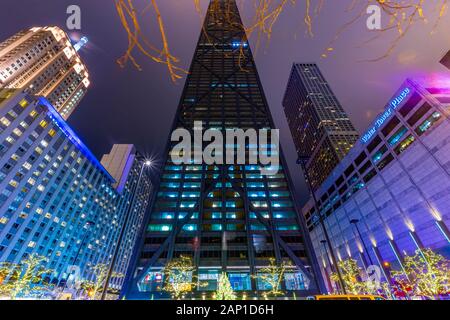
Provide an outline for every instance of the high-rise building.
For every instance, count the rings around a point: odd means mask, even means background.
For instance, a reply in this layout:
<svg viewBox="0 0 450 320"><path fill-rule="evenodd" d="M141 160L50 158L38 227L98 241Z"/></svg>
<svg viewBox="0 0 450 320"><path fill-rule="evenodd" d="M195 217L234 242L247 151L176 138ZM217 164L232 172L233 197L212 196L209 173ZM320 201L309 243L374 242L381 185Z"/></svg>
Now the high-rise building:
<svg viewBox="0 0 450 320"><path fill-rule="evenodd" d="M112 186L115 190L127 203L124 207L132 206L128 220L126 224L117 259L114 265L113 271L117 274L124 275L120 277L112 277L109 288L120 289L126 275L131 257L138 238L142 231L144 221L153 188L150 178L145 172L146 159L136 151L135 145L125 144L115 144L110 153L103 156L101 162L107 171L111 174L115 181ZM125 212L122 216L121 226L125 221ZM134 199L132 197L133 193L136 195Z"/></svg>
<svg viewBox="0 0 450 320"><path fill-rule="evenodd" d="M65 120L68 118L78 105L86 93L90 83L87 69L66 33L58 27L37 27L17 33L0 44L0 88L8 88L21 89L32 95L45 96Z"/></svg>
<svg viewBox="0 0 450 320"><path fill-rule="evenodd" d="M450 99L450 90L423 86L412 80L406 80L385 107L384 112L377 116L366 132L317 190L319 216L312 200L303 209L317 258L321 264L323 275L327 277L331 272L329 254L322 243L325 237L319 222L321 216L324 221L334 253L340 260L352 257L357 260L361 268L366 268L370 265L379 266L386 276L390 270L384 269L387 261L393 269L402 270L405 254L412 255L417 250L428 248L450 258L450 125L449 121Z"/></svg>
<svg viewBox="0 0 450 320"><path fill-rule="evenodd" d="M182 257L191 257L196 270L185 277L203 284L194 287L193 296L210 299L217 288L219 275L226 271L233 288L239 296L260 297L269 286L263 279L261 268L268 266L271 258L275 258L278 264L288 260L292 263L281 282L282 289L290 294L303 295L320 290L321 281L316 275L317 264L312 257L309 240L304 233L304 224L294 201L289 174L282 155L278 173L271 175L261 175L261 162L255 165L221 164L208 165L201 161L181 164L172 160L171 151L175 143L171 142L167 151L168 157L162 172L158 191L155 195L149 220L136 255L135 266L131 269L126 282L127 290L123 292L127 299L148 299L168 296L161 289L164 279L162 268L171 260ZM230 130L275 128L236 4L234 0L211 1L182 95L173 129L184 129L192 132L195 121L202 121L204 128L219 131L224 135ZM245 149L249 151L250 144L246 140Z"/></svg>
<svg viewBox="0 0 450 320"><path fill-rule="evenodd" d="M441 59L440 63L449 69L450 69L450 51Z"/></svg>
<svg viewBox="0 0 450 320"><path fill-rule="evenodd" d="M283 101L283 106L299 158L306 159L306 169L313 189L318 188L358 139L359 135L317 65L313 63L294 63Z"/></svg>
<svg viewBox="0 0 450 320"><path fill-rule="evenodd" d="M36 98L15 89L1 89L0 95L0 262L20 263L27 255L36 254L48 258L46 267L54 271L46 277L56 285L77 279L91 280L95 277L92 267L98 264L108 264L111 259L128 207L132 206L131 216L117 261L115 271L124 274L130 260L136 237L140 231L152 188L148 174L138 179L145 160L131 147L115 146L104 162L107 170L95 157L45 98ZM115 278L109 283L112 288L119 289L124 278ZM116 166L121 160L126 164Z"/></svg>

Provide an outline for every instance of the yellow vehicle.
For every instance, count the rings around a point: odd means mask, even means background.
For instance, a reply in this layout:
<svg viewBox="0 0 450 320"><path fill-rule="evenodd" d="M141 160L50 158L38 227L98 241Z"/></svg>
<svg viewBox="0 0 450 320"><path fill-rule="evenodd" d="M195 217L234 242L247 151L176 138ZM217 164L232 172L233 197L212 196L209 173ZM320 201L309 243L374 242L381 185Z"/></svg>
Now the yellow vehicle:
<svg viewBox="0 0 450 320"><path fill-rule="evenodd" d="M375 295L314 295L316 296L311 296L306 299L308 300L385 300L383 297Z"/></svg>

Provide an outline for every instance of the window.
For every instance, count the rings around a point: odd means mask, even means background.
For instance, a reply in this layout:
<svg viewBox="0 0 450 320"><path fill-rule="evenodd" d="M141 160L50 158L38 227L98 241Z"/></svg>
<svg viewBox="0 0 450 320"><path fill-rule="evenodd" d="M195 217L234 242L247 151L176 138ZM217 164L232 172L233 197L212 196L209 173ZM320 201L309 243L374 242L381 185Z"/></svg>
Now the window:
<svg viewBox="0 0 450 320"><path fill-rule="evenodd" d="M421 124L419 125L415 131L420 136L430 129L435 123L441 119L441 115L439 112L435 112Z"/></svg>
<svg viewBox="0 0 450 320"><path fill-rule="evenodd" d="M398 154L400 154L404 152L415 140L414 136L410 135L404 140L395 148L395 152Z"/></svg>
<svg viewBox="0 0 450 320"><path fill-rule="evenodd" d="M369 152L370 153L377 148L380 143L382 142L381 138L377 135L370 144L369 144L367 148Z"/></svg>
<svg viewBox="0 0 450 320"><path fill-rule="evenodd" d="M408 131L406 127L402 126L391 138L389 138L388 142L390 146L393 146L397 144L400 140L406 133Z"/></svg>
<svg viewBox="0 0 450 320"><path fill-rule="evenodd" d="M286 290L291 291L305 290L304 275L300 272L288 272L284 274Z"/></svg>
<svg viewBox="0 0 450 320"><path fill-rule="evenodd" d="M400 122L398 118L395 115L389 122L382 130L384 137L387 137L395 128Z"/></svg>
<svg viewBox="0 0 450 320"><path fill-rule="evenodd" d="M230 283L234 291L247 291L252 290L251 286L251 282L249 273L229 273L228 275Z"/></svg>
<svg viewBox="0 0 450 320"><path fill-rule="evenodd" d="M410 126L412 126L420 120L431 108L431 107L428 103L424 103L407 121Z"/></svg>
<svg viewBox="0 0 450 320"><path fill-rule="evenodd" d="M148 227L148 231L152 232L167 232L172 230L172 225L164 224L150 224Z"/></svg>

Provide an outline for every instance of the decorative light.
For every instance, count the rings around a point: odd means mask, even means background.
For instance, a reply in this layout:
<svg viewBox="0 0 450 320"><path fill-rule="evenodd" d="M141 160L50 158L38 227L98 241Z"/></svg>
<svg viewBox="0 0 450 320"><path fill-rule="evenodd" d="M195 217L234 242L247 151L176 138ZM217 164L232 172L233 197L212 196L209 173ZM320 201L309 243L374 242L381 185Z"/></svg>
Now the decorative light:
<svg viewBox="0 0 450 320"><path fill-rule="evenodd" d="M405 218L405 223L408 228L411 232L415 232L415 228L411 220L407 218L406 220Z"/></svg>

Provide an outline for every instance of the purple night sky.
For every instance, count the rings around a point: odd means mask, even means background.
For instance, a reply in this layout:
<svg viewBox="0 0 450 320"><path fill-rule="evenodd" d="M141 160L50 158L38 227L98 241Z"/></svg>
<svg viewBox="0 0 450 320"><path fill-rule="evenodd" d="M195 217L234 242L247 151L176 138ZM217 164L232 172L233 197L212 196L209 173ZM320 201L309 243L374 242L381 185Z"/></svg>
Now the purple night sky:
<svg viewBox="0 0 450 320"><path fill-rule="evenodd" d="M302 0L298 0L298 6L283 13L275 27L270 43L261 47L255 57L260 75L276 124L280 128L282 144L300 201L306 198L303 179L295 163L296 155L281 103L291 67L293 62L317 62L357 129L362 133L407 77L431 78L435 81L446 81L450 86L450 72L437 62L450 48L450 20L448 15L443 18L434 34L430 35L434 22L436 1L428 1L429 24L417 23L388 58L377 62L361 62L383 55L395 34L387 34L381 39L367 44L363 43L374 35L366 28L365 19L358 21L345 32L335 44L335 51L329 58L321 59L321 55L331 39L335 36L336 30L356 15L357 10L351 13L345 11L352 0L326 1L320 16L314 18L314 37L306 36L303 21ZM107 152L113 143L134 143L142 153L157 158L161 163L164 158L164 150L185 79L174 85L170 80L166 68L138 55L143 71L139 72L130 65L122 70L115 62L126 50L127 40L115 10L113 0L2 0L0 42L18 31L34 26L57 25L65 28L66 8L74 3L82 8L82 32L68 32L75 40L84 35L90 38L90 44L80 52L89 69L92 83L88 94L69 120L70 124L97 156ZM194 9L193 0L159 0L160 8L165 21L172 53L181 59L182 66L188 69L199 35L202 19ZM244 22L248 22L251 17L252 0L240 0ZM155 25L149 22L147 26L150 34L158 35ZM150 22L153 15L149 12L142 17ZM135 4L149 4L144 0L135 0ZM208 5L208 0L202 0L203 9ZM387 24L387 17L382 21Z"/></svg>

